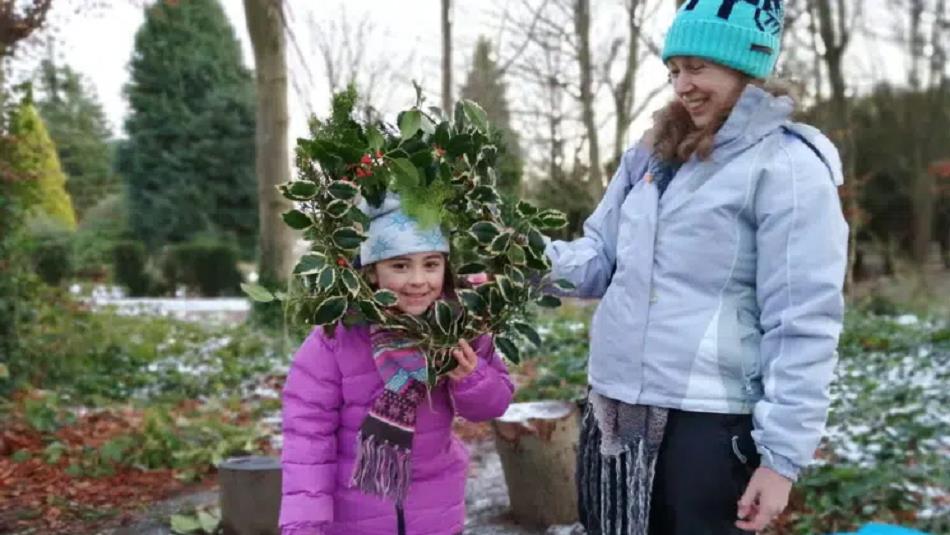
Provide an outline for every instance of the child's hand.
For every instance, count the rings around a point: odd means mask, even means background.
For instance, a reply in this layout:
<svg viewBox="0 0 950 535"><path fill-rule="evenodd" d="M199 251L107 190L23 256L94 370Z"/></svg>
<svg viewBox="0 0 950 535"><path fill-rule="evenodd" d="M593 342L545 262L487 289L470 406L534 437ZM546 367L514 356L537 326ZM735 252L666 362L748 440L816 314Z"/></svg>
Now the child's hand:
<svg viewBox="0 0 950 535"><path fill-rule="evenodd" d="M459 349L453 350L452 354L458 363L458 366L446 374L454 381L458 381L468 376L477 368L478 358L471 346L464 340L459 340Z"/></svg>

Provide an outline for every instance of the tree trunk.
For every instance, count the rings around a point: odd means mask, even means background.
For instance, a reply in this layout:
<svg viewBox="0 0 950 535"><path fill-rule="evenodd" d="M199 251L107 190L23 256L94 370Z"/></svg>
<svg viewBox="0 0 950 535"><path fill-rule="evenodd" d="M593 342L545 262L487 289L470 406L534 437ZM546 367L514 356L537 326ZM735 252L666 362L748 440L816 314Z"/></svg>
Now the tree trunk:
<svg viewBox="0 0 950 535"><path fill-rule="evenodd" d="M520 524L527 526L542 527L558 524L571 524L577 521L576 459L579 434L579 416L577 406L572 402L545 401L512 404L506 414L492 423L495 439L505 476L513 518Z"/></svg>
<svg viewBox="0 0 950 535"><path fill-rule="evenodd" d="M574 15L575 31L578 41L578 50L577 55L580 78L580 96L582 111L582 121L587 133L589 176L592 197L597 200L602 196L605 186L602 177L602 172L600 164L599 141L595 117L590 42L590 0L576 0L574 7Z"/></svg>
<svg viewBox="0 0 950 535"><path fill-rule="evenodd" d="M261 282L268 285L282 285L287 279L293 266L293 247L295 235L282 219L281 214L292 207L274 187L290 179L288 136L287 71L286 67L284 26L282 0L244 0L246 20L254 52L257 95L256 136L256 170L258 181L260 234L259 277Z"/></svg>
<svg viewBox="0 0 950 535"><path fill-rule="evenodd" d="M279 515L281 496L281 464L276 458L262 457L240 457L224 461L219 467L218 477L220 492L220 502L222 526L224 535L279 535Z"/></svg>
<svg viewBox="0 0 950 535"><path fill-rule="evenodd" d="M611 163L619 162L626 147L625 135L632 121L633 105L635 98L636 82L635 77L639 67L639 54L640 30L637 18L637 10L639 6L639 0L629 0L627 7L627 17L628 43L624 74L619 86L614 92L615 110L615 128L613 144L614 145Z"/></svg>
<svg viewBox="0 0 950 535"><path fill-rule="evenodd" d="M451 116L453 100L452 97L452 56L451 19L451 0L441 0L442 53L442 107L444 112L449 116Z"/></svg>

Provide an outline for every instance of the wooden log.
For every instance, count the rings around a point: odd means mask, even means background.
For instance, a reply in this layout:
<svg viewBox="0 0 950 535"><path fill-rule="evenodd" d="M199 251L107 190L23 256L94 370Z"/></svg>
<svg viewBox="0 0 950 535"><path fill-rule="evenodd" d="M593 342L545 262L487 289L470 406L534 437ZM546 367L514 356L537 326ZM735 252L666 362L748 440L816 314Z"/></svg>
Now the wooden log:
<svg viewBox="0 0 950 535"><path fill-rule="evenodd" d="M227 459L218 466L218 477L220 493L221 521L224 535L279 535L278 521L281 497L281 466L279 460L271 457L249 456Z"/></svg>
<svg viewBox="0 0 950 535"><path fill-rule="evenodd" d="M520 524L533 527L545 527L558 524L571 524L577 521L576 457L579 434L579 421L577 404L565 401L542 401L512 404L502 417L492 422L497 450L503 467L513 519Z"/></svg>

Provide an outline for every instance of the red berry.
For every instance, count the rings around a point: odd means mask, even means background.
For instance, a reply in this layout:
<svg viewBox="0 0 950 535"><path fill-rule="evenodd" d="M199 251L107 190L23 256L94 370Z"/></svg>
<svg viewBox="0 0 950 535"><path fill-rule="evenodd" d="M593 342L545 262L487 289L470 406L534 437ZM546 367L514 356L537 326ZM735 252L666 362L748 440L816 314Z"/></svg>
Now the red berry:
<svg viewBox="0 0 950 535"><path fill-rule="evenodd" d="M341 257L336 260L337 265L341 267L346 267L347 263L345 259Z"/></svg>
<svg viewBox="0 0 950 535"><path fill-rule="evenodd" d="M370 165L372 162L371 158L369 154L366 154L362 156L361 160L360 160L362 164L366 165Z"/></svg>

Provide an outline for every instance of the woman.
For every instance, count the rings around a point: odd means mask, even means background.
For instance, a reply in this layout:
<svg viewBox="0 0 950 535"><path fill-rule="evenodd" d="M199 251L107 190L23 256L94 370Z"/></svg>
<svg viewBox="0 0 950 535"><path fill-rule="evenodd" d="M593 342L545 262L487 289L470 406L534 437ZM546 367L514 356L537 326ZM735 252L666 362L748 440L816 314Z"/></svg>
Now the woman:
<svg viewBox="0 0 950 535"><path fill-rule="evenodd" d="M846 262L847 229L836 190L842 179L840 160L832 144L814 128L789 122L793 101L763 89L779 52L783 10L779 1L689 0L682 5L667 35L662 56L668 68L676 99L658 113L651 133L627 152L601 203L585 224L583 237L571 242L551 242L546 249L556 276L572 281L577 296L602 298L592 322L589 373L590 390L578 466L581 518L590 533L675 535L730 534L761 530L785 508L792 483L813 455L823 430L843 311L842 287Z"/></svg>

